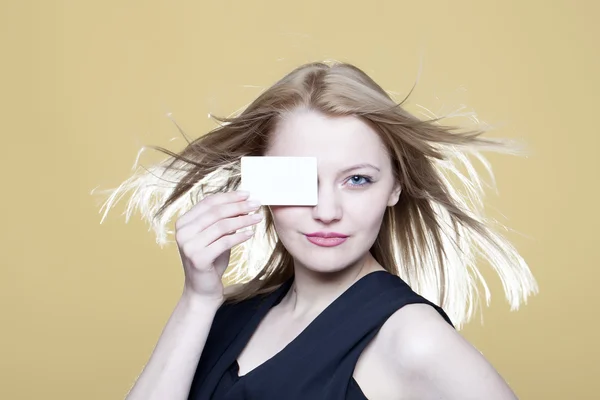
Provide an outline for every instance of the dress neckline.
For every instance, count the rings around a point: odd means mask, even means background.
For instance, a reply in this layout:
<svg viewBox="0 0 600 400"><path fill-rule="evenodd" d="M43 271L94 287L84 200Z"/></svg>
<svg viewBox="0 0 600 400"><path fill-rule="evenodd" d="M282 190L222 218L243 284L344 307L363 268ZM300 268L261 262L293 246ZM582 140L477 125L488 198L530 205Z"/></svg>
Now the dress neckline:
<svg viewBox="0 0 600 400"><path fill-rule="evenodd" d="M357 280L336 298L322 311L293 339L278 352L268 359L243 375L239 376L239 368L238 357L247 345L251 337L270 309L278 304L288 292L293 282L294 277L290 278L272 293L269 297L257 310L251 321L246 325L242 332L238 347L235 352L232 367L233 367L234 377L238 380L244 379L264 369L268 369L288 353L301 346L305 338L318 331L327 319L330 314L335 314L343 303L342 300L352 294L364 289L366 284L375 277L383 273L390 274L387 270L378 270L369 273ZM310 342L305 344L310 347Z"/></svg>

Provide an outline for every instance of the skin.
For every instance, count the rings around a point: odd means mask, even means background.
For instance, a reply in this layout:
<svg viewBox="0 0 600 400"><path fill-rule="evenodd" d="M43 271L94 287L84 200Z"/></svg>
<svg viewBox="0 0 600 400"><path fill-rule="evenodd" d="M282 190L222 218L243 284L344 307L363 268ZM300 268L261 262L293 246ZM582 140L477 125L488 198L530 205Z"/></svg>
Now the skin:
<svg viewBox="0 0 600 400"><path fill-rule="evenodd" d="M331 117L310 110L296 110L281 121L273 133L267 156L316 156L318 161L319 203L313 207L284 206L271 208L277 234L294 259L295 279L292 288L282 301L267 314L238 358L240 376L244 375L270 359L293 340L333 301L355 282L366 274L383 269L368 252L376 238L386 208L397 203L401 190L393 176L390 159L376 132L367 124L355 117ZM353 376L368 399L515 399L514 394L488 362L429 305L416 304L403 307L389 318L358 360ZM306 239L305 234L319 231L332 231L350 236L341 246L329 248L316 246ZM351 169L358 164L372 164Z"/></svg>

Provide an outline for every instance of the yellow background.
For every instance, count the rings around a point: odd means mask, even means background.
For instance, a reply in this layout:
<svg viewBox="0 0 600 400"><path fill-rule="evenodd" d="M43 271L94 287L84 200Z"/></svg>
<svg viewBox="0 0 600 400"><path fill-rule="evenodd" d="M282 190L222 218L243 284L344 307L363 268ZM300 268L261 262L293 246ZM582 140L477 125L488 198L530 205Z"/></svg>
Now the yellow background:
<svg viewBox="0 0 600 400"><path fill-rule="evenodd" d="M491 212L516 231L508 234L529 262L542 291L517 313L510 312L496 281L490 280L495 296L491 307L484 310L484 325L476 318L462 333L485 354L522 399L593 399L600 393L598 330L598 203L598 111L600 87L598 3L591 1L346 1L42 1L3 1L0 7L0 97L2 205L0 304L0 399L121 399L141 370L179 296L183 277L174 245L161 250L138 217L127 226L117 210L100 226L99 199L89 194L94 187L113 188L129 175L137 150L145 143L180 149L184 143L167 116L168 111L194 137L214 127L207 114L225 115L244 106L262 90L300 63L329 58L356 63L389 90L403 96L410 88L422 63L421 78L410 104L421 104L436 111L464 103L485 121L500 127L492 135L526 139L532 154L527 158L492 156L500 194L487 198Z"/></svg>

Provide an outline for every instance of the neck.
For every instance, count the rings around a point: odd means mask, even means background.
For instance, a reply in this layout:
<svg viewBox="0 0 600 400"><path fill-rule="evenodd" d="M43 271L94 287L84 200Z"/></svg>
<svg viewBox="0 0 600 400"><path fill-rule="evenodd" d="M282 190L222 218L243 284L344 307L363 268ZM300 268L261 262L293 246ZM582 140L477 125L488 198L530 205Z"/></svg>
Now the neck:
<svg viewBox="0 0 600 400"><path fill-rule="evenodd" d="M352 266L347 267L340 271L328 273L316 272L295 263L294 268L294 281L289 291L280 303L280 307L284 309L295 317L301 318L305 317L310 318L318 314L322 311L354 283L361 278L371 272L383 269L376 261L369 252L367 255Z"/></svg>

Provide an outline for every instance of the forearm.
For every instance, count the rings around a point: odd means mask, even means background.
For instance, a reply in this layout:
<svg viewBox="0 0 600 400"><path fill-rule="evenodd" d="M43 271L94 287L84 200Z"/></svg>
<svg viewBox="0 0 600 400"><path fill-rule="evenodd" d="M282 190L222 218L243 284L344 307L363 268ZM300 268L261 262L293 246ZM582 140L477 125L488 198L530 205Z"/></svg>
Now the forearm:
<svg viewBox="0 0 600 400"><path fill-rule="evenodd" d="M221 303L213 301L205 301L184 295L177 304L165 327L149 360L125 400L184 400L188 398L190 387L211 326L216 312Z"/></svg>

